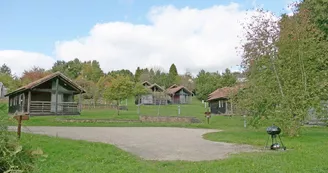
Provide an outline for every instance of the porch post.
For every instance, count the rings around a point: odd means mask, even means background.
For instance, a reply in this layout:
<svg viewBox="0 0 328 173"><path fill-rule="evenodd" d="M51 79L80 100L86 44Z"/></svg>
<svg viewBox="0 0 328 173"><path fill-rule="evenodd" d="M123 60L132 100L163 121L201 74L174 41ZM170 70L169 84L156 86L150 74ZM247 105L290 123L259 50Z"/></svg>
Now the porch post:
<svg viewBox="0 0 328 173"><path fill-rule="evenodd" d="M59 79L57 77L56 81L56 85L55 98L55 112L56 116L58 112L58 89L59 85L58 87L59 83Z"/></svg>
<svg viewBox="0 0 328 173"><path fill-rule="evenodd" d="M28 106L27 104L27 110L28 114L30 114L30 110L31 100L31 92L29 89L28 94L28 102L27 100L28 104L27 102Z"/></svg>
<svg viewBox="0 0 328 173"><path fill-rule="evenodd" d="M225 113L228 114L228 104L227 106L228 102L226 99L225 104Z"/></svg>

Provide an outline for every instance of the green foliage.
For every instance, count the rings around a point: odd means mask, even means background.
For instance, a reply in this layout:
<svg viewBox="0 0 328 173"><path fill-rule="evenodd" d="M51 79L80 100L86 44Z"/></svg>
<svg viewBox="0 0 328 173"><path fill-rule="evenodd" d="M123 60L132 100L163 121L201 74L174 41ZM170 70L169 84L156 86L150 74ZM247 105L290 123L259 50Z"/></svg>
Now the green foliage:
<svg viewBox="0 0 328 173"><path fill-rule="evenodd" d="M5 86L8 90L8 92L10 92L16 89L21 85L19 79L8 74L2 73L0 73L0 80Z"/></svg>
<svg viewBox="0 0 328 173"><path fill-rule="evenodd" d="M63 61L58 61L54 64L52 68L52 72L54 72L59 71L67 76L72 79L76 79L81 73L83 66L83 65L79 59L78 58L74 58L76 59L67 62Z"/></svg>
<svg viewBox="0 0 328 173"><path fill-rule="evenodd" d="M145 87L140 83L136 83L133 90L133 94L136 96L138 96L150 93L151 91L151 90Z"/></svg>
<svg viewBox="0 0 328 173"><path fill-rule="evenodd" d="M102 70L98 61L94 60L92 61L88 61L83 63L81 74L85 79L90 81L97 82L98 82L99 78L104 75Z"/></svg>
<svg viewBox="0 0 328 173"><path fill-rule="evenodd" d="M110 85L106 88L104 94L104 98L108 100L112 100L117 101L117 106L119 106L120 101L128 98L134 94L133 92L134 86L134 82L132 82L128 76L117 75L115 78L112 78ZM119 107L117 107L117 112L119 115Z"/></svg>
<svg viewBox="0 0 328 173"><path fill-rule="evenodd" d="M34 163L36 162L37 156L27 145L22 146L17 139L14 134L7 131L7 126L9 123L8 119L7 110L8 109L7 104L0 104L0 172L33 172L34 170Z"/></svg>
<svg viewBox="0 0 328 173"><path fill-rule="evenodd" d="M134 76L135 82L141 82L140 79L141 76L143 71L139 68L141 67L137 67L136 72L135 70L135 75Z"/></svg>
<svg viewBox="0 0 328 173"><path fill-rule="evenodd" d="M303 3L300 4L299 9L301 10L305 10L308 14L309 12L311 22L314 22L318 29L319 29L324 33L324 37L327 41L328 39L328 12L327 14L328 8L328 0L304 0Z"/></svg>
<svg viewBox="0 0 328 173"><path fill-rule="evenodd" d="M201 70L197 76L195 82L196 80L196 95L198 99L203 100L207 100L209 94L216 90L217 89L222 86L220 82L221 80L221 75L217 73L214 73L206 72L203 70Z"/></svg>

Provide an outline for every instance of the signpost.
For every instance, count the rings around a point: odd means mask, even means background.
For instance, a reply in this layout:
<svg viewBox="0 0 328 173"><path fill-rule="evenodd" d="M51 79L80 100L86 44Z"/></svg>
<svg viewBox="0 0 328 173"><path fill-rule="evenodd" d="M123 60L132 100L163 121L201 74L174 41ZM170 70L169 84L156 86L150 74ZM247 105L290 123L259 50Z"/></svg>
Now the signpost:
<svg viewBox="0 0 328 173"><path fill-rule="evenodd" d="M21 128L22 120L29 120L29 115L17 115L13 117L18 121L18 123L17 134L19 139L20 139L21 133Z"/></svg>
<svg viewBox="0 0 328 173"><path fill-rule="evenodd" d="M205 112L205 117L207 118L207 122L209 125L209 120L211 117L211 112Z"/></svg>

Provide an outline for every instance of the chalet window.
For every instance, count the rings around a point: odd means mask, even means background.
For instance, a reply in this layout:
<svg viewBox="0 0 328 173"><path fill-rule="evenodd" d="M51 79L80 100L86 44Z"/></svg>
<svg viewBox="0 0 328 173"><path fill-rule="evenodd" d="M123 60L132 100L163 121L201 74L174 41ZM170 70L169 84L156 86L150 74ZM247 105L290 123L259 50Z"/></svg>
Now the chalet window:
<svg viewBox="0 0 328 173"><path fill-rule="evenodd" d="M12 106L12 98L10 98L9 101L9 106Z"/></svg>

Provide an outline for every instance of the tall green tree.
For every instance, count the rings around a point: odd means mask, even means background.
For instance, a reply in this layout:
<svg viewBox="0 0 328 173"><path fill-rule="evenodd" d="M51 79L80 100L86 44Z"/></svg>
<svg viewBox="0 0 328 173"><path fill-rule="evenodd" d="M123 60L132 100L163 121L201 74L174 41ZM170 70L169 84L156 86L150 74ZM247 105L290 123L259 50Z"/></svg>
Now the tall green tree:
<svg viewBox="0 0 328 173"><path fill-rule="evenodd" d="M140 82L140 78L142 74L142 69L141 71L140 67L137 67L136 72L135 70L134 78L136 83L139 82Z"/></svg>
<svg viewBox="0 0 328 173"><path fill-rule="evenodd" d="M3 64L0 68L0 73L11 75L12 73L11 74L11 69L5 64Z"/></svg>
<svg viewBox="0 0 328 173"><path fill-rule="evenodd" d="M195 80L196 84L196 97L201 100L205 100L206 101L208 97L208 95L217 89L221 87L222 87L221 80L221 75L218 73L214 73L206 72L205 70L201 70L198 74Z"/></svg>
<svg viewBox="0 0 328 173"><path fill-rule="evenodd" d="M104 98L108 100L116 101L117 105L117 115L119 115L119 104L121 101L122 100L129 98L129 97L134 95L134 82L130 80L130 78L126 76L120 75L118 75L114 78L112 78L110 85L106 88L104 94Z"/></svg>
<svg viewBox="0 0 328 173"><path fill-rule="evenodd" d="M227 68L223 74L222 73L222 77L221 84L222 86L231 87L235 85L236 85L237 81L237 77Z"/></svg>

